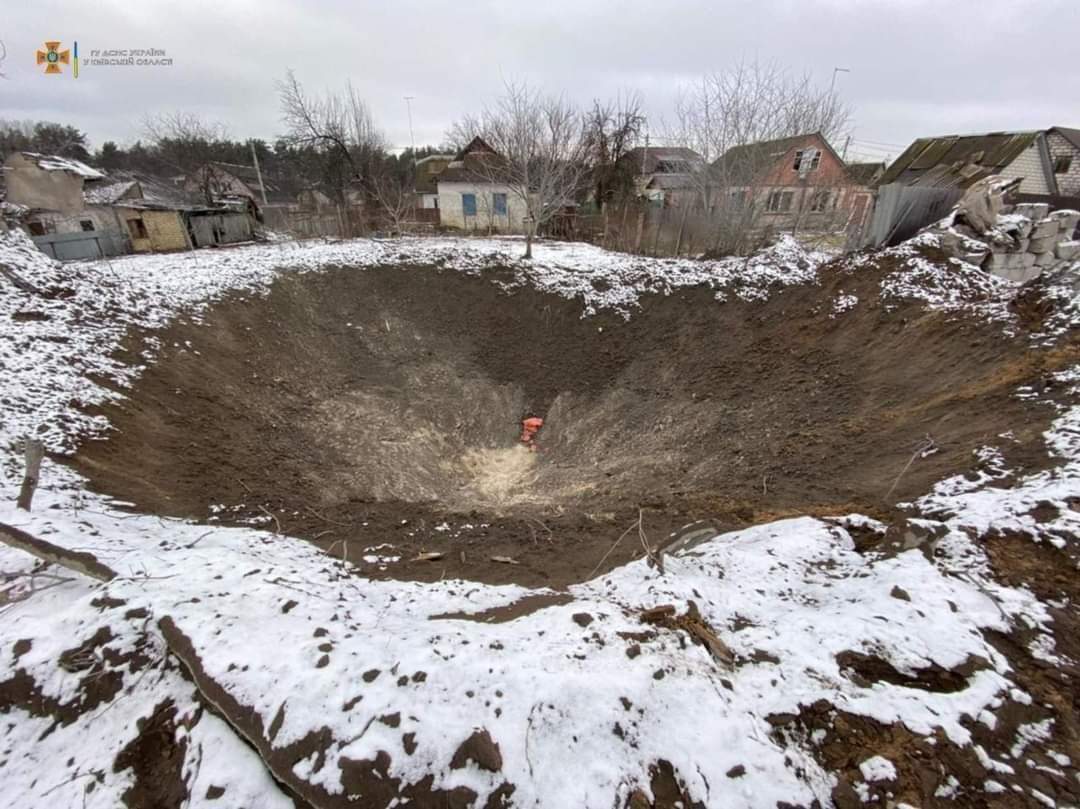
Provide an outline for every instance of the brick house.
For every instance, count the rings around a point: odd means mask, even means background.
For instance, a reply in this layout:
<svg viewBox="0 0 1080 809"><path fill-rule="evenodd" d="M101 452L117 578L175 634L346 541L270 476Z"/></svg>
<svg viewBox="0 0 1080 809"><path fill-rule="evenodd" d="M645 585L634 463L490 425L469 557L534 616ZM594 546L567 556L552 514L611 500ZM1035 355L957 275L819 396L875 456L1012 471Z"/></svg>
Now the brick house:
<svg viewBox="0 0 1080 809"><path fill-rule="evenodd" d="M1052 172L1057 189L1057 194L1065 196L1080 196L1080 129L1059 127L1049 129L1046 136Z"/></svg>
<svg viewBox="0 0 1080 809"><path fill-rule="evenodd" d="M829 230L845 227L856 210L859 188L854 183L844 162L820 133L810 133L734 147L711 165L713 181L724 205L737 210L753 209L759 226L780 230L790 229Z"/></svg>

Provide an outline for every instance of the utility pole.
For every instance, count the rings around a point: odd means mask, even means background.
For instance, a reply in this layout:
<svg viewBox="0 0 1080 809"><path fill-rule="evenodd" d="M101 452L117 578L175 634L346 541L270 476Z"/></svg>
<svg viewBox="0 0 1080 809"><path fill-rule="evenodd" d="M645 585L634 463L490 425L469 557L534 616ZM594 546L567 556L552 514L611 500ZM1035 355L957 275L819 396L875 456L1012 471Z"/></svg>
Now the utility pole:
<svg viewBox="0 0 1080 809"><path fill-rule="evenodd" d="M262 199L264 207L268 205L266 191L258 160L254 140L250 141L251 154L260 189Z"/></svg>
<svg viewBox="0 0 1080 809"><path fill-rule="evenodd" d="M845 73L849 73L852 71L848 68L834 67L830 88L830 96L834 94L837 74L841 72Z"/></svg>
<svg viewBox="0 0 1080 809"><path fill-rule="evenodd" d="M413 163L415 168L417 162L413 129L413 125L411 111L411 101L416 97L412 96L405 96L404 99L407 105L410 134L410 144L412 152Z"/></svg>
<svg viewBox="0 0 1080 809"><path fill-rule="evenodd" d="M846 155L850 144L852 139L852 135L850 133L846 138L842 153L842 160L846 162Z"/></svg>

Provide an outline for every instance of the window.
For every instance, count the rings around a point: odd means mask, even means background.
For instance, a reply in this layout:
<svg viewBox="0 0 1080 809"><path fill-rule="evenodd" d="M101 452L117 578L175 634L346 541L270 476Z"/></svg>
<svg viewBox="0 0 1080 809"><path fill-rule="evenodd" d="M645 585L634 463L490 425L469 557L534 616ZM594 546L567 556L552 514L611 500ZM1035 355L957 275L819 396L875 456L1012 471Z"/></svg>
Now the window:
<svg viewBox="0 0 1080 809"><path fill-rule="evenodd" d="M821 152L817 149L806 149L804 150L797 150L795 154L794 170L801 172L816 170L820 164Z"/></svg>
<svg viewBox="0 0 1080 809"><path fill-rule="evenodd" d="M1072 160L1072 156L1068 155L1063 155L1054 157L1054 174L1065 174L1070 171Z"/></svg>
<svg viewBox="0 0 1080 809"><path fill-rule="evenodd" d="M476 216L477 210L476 195L472 193L462 193L462 201L463 215L467 217L470 216Z"/></svg>
<svg viewBox="0 0 1080 809"><path fill-rule="evenodd" d="M148 239L148 233L144 221L140 218L127 219L127 224L132 237L136 239Z"/></svg>
<svg viewBox="0 0 1080 809"><path fill-rule="evenodd" d="M810 199L810 212L823 212L828 210L830 199L830 192L827 190L818 190L813 193Z"/></svg>
<svg viewBox="0 0 1080 809"><path fill-rule="evenodd" d="M80 222L81 230L85 232L91 232L95 230L94 224L92 220L81 220Z"/></svg>
<svg viewBox="0 0 1080 809"><path fill-rule="evenodd" d="M46 230L44 224L40 222L30 222L27 226L31 235L34 236L42 236L46 235Z"/></svg>
<svg viewBox="0 0 1080 809"><path fill-rule="evenodd" d="M507 193L493 193L493 209L495 215L504 216L507 214Z"/></svg>
<svg viewBox="0 0 1080 809"><path fill-rule="evenodd" d="M736 189L734 190L729 190L727 194L730 208L736 210L744 210L746 203L746 192L741 189Z"/></svg>
<svg viewBox="0 0 1080 809"><path fill-rule="evenodd" d="M767 200L767 211L777 213L788 212L792 209L793 196L793 192L776 190L769 193Z"/></svg>

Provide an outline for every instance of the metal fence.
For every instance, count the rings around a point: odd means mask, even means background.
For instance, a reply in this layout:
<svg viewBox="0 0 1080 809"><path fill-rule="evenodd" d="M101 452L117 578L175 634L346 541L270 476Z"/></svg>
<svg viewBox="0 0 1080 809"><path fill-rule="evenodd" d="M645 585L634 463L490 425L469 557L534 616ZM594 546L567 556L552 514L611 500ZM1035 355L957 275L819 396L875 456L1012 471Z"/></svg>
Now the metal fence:
<svg viewBox="0 0 1080 809"><path fill-rule="evenodd" d="M898 244L914 235L924 227L945 217L962 196L963 190L954 188L916 187L894 183L879 187L871 222L861 246L868 247L890 246Z"/></svg>
<svg viewBox="0 0 1080 809"><path fill-rule="evenodd" d="M120 255L127 252L127 238L118 230L97 230L91 231L68 233L55 233L31 237L39 249L54 259L62 261L92 259Z"/></svg>

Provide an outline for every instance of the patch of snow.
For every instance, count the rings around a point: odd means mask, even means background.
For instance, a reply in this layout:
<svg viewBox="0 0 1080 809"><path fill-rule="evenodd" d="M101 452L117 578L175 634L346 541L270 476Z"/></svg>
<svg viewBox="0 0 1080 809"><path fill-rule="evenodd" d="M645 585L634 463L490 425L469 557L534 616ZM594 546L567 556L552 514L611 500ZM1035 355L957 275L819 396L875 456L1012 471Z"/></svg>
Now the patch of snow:
<svg viewBox="0 0 1080 809"><path fill-rule="evenodd" d="M888 759L878 755L865 760L859 764L859 769L863 777L867 782L888 781L896 780L897 776L897 772L892 762Z"/></svg>

